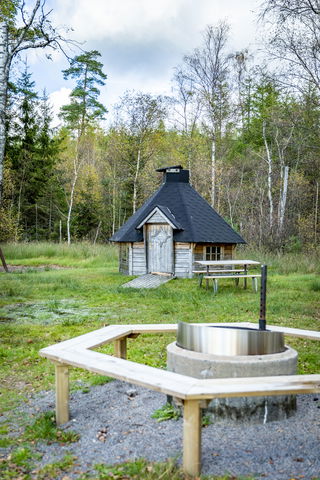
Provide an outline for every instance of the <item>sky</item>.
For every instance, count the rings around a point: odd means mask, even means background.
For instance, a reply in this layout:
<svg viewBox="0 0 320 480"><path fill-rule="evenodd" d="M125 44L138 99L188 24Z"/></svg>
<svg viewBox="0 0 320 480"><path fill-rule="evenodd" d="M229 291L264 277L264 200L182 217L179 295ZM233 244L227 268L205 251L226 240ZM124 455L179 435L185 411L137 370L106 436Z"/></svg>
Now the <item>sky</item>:
<svg viewBox="0 0 320 480"><path fill-rule="evenodd" d="M192 53L195 48L200 46L203 32L207 25L215 25L220 21L226 21L230 26L230 50L235 52L248 47L251 51L256 48L257 35L256 16L260 0L47 0L46 7L52 10L50 15L53 25L73 30L65 35L79 42L85 51L97 50L102 54L101 61L104 66L103 70L108 76L105 86L101 87L100 100L110 112L107 116L112 117L112 107L127 90L141 91L145 93L170 95L174 68L181 64L184 55ZM55 53L51 61L47 59L42 50L28 52L27 59L38 91L46 90L54 109L54 114L58 112L61 105L68 103L68 97L74 83L63 79L62 70L68 68L67 59L60 53ZM81 52L76 49L68 53L73 57Z"/></svg>

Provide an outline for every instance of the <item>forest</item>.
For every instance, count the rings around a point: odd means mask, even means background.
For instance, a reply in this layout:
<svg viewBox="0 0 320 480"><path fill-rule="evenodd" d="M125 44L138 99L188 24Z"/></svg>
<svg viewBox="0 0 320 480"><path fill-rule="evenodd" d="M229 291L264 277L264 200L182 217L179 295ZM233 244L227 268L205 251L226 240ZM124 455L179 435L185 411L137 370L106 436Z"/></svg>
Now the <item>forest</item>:
<svg viewBox="0 0 320 480"><path fill-rule="evenodd" d="M102 65L100 52L79 50L61 75L73 81L70 103L61 107L59 127L53 127L53 115L47 93L38 91L30 68L19 54L31 48L60 47L64 40L55 36L55 30L41 7L43 2L35 1L34 15L23 16L24 3L6 0L0 6L0 185L0 242L35 241L74 242L82 240L103 243L134 213L160 184L162 178L154 170L163 166L180 165L190 170L191 184L230 224L250 245L269 250L290 252L315 249L319 242L320 227L319 202L320 163L320 6L318 0L264 0L256 22L269 33L264 36L263 52L230 51L230 27L224 20L205 27L201 43L183 57L179 65L173 66L172 95L166 97L128 88L113 110L100 102L100 91L107 81L107 66ZM16 23L20 13L23 21L19 28Z"/></svg>

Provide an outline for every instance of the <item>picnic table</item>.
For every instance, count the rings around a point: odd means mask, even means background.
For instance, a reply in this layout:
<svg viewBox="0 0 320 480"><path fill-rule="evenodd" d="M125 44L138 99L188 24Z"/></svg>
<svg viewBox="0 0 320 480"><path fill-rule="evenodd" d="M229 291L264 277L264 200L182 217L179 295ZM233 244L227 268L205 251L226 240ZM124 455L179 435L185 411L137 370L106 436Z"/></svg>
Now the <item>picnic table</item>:
<svg viewBox="0 0 320 480"><path fill-rule="evenodd" d="M206 288L208 288L209 282L211 279L213 282L213 287L215 294L218 290L218 280L223 278L227 279L230 278L236 281L238 285L240 277L244 279L244 288L247 289L247 279L251 277L254 290L257 291L257 279L262 275L255 273L249 273L248 267L260 265L260 262L247 259L242 260L208 260L196 261L195 263L203 268L200 270L194 270L193 273L199 275L199 286L201 287L204 278L206 281Z"/></svg>

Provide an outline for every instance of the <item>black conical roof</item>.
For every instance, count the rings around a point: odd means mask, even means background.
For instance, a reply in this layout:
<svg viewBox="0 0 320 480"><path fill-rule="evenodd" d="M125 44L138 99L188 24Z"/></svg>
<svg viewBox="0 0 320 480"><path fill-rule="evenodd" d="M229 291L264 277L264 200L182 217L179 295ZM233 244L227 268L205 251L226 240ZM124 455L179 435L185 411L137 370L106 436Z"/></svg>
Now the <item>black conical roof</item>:
<svg viewBox="0 0 320 480"><path fill-rule="evenodd" d="M232 244L241 243L246 243L240 235L234 231L231 227L209 204L206 200L199 195L189 183L189 171L181 169L181 165L160 170L164 172L164 182L161 186L123 226L112 236L110 240L116 242L139 242L143 241L143 228L136 229L157 206L175 226L173 233L174 241L180 242L211 243L228 243Z"/></svg>

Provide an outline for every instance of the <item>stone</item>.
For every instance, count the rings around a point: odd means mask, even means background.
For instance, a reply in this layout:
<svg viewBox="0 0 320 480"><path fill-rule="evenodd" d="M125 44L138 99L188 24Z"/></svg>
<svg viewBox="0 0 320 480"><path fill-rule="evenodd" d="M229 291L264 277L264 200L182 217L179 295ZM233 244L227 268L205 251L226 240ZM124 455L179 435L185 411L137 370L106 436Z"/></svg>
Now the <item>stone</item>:
<svg viewBox="0 0 320 480"><path fill-rule="evenodd" d="M272 376L283 375L296 375L298 353L287 345L284 352L264 355L232 356L215 355L199 353L181 348L175 342L168 345L167 350L167 369L180 374L202 379L219 378ZM283 396L243 397L213 399L204 413L211 415L213 421L227 421L247 423L266 423L271 421L284 419L294 414L296 410L296 395L285 395Z"/></svg>

